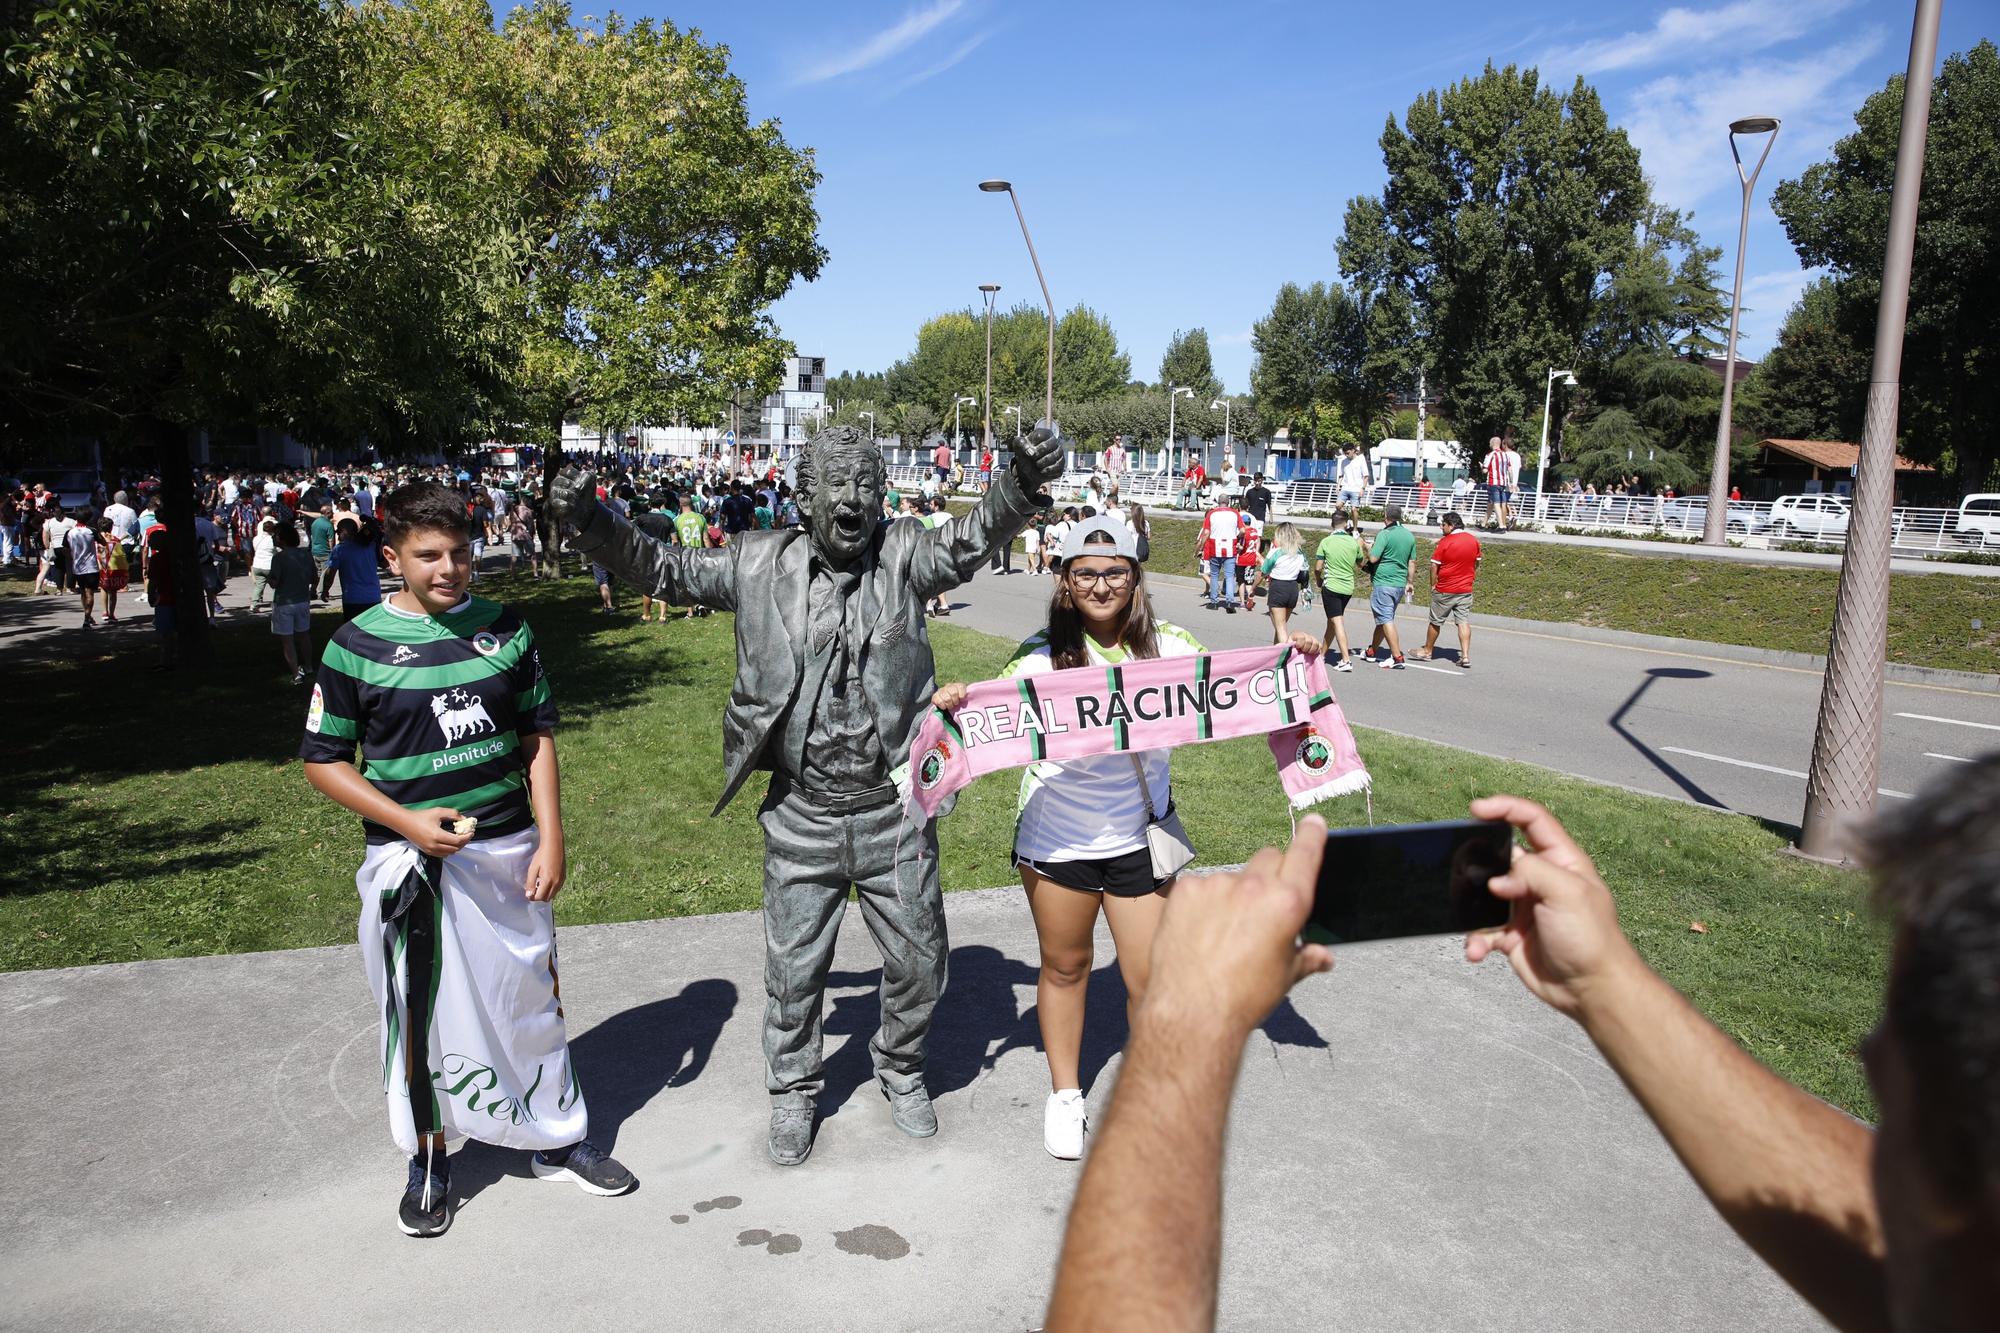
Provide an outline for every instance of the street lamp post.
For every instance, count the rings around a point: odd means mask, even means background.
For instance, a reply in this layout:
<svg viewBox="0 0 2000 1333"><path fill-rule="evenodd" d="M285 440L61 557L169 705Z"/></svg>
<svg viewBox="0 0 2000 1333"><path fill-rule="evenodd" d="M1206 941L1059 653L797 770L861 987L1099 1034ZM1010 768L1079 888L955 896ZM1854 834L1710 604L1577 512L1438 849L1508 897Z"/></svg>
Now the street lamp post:
<svg viewBox="0 0 2000 1333"><path fill-rule="evenodd" d="M1894 472L1902 353L1942 0L1917 0L1908 62L1864 425L1801 826L1800 853L1818 859L1843 860L1852 855L1851 832L1873 812L1878 795L1893 513ZM1711 524L1719 505L1711 496Z"/></svg>
<svg viewBox="0 0 2000 1333"><path fill-rule="evenodd" d="M1742 187L1742 206L1721 403L1703 536L1704 545L1722 546L1726 540L1727 507L1724 501L1729 489L1730 454L1734 378L1749 212L1756 179L1774 144L1781 122L1774 117L1751 117L1731 123L1729 139L1732 154ZM1769 134L1754 168L1746 176L1736 142L1738 134Z"/></svg>
<svg viewBox="0 0 2000 1333"><path fill-rule="evenodd" d="M875 413L871 411L861 411L856 414L862 417L866 417L869 421L869 436L871 445L875 442Z"/></svg>
<svg viewBox="0 0 2000 1333"><path fill-rule="evenodd" d="M1170 393L1169 405L1170 409L1169 429L1167 435L1167 454L1171 461L1175 444L1175 412L1178 397L1183 396L1194 397L1192 387L1169 385Z"/></svg>
<svg viewBox="0 0 2000 1333"><path fill-rule="evenodd" d="M1011 405L1003 408L1003 412L1011 414L1015 417L1014 428L1014 438L1020 438L1020 418L1021 410L1018 405Z"/></svg>
<svg viewBox="0 0 2000 1333"><path fill-rule="evenodd" d="M1548 452L1549 421L1552 404L1552 388L1558 377L1562 377L1567 387L1575 387L1578 382L1573 371L1550 367L1547 374L1545 388L1545 403L1536 479L1537 502L1536 517L1538 522L1542 520L1544 512L1544 486Z"/></svg>
<svg viewBox="0 0 2000 1333"><path fill-rule="evenodd" d="M1225 445L1224 456L1226 460L1232 454L1232 443L1230 427L1230 417L1231 401L1226 397L1219 397L1212 401L1210 407L1211 411L1219 407L1225 412Z"/></svg>
<svg viewBox="0 0 2000 1333"><path fill-rule="evenodd" d="M954 407L953 451L955 456L963 447L963 442L960 424L960 406L969 403L978 404L978 398L971 396L959 396L955 398Z"/></svg>
<svg viewBox="0 0 2000 1333"><path fill-rule="evenodd" d="M985 360L985 392L982 409L983 423L983 451L990 454L992 447L991 416L991 381L992 325L996 297L1000 288L998 284L981 284L979 289L985 296L985 333L986 337Z"/></svg>
<svg viewBox="0 0 2000 1333"><path fill-rule="evenodd" d="M1055 310L1051 296L1032 243L1018 199L1010 183L1004 180L993 179L980 182L979 189L985 192L1006 193L1012 202L1039 282L1043 291L1047 310L1047 336L1045 418L1051 430L1055 429L1053 409L1053 368L1055 356Z"/></svg>

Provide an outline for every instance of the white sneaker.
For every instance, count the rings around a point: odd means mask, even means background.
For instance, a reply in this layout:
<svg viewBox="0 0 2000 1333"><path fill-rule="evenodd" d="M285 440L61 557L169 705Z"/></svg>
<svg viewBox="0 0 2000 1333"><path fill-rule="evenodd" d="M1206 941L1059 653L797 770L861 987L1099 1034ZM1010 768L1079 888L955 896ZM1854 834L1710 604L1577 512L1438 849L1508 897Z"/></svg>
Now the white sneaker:
<svg viewBox="0 0 2000 1333"><path fill-rule="evenodd" d="M1353 672L1354 668L1351 662L1343 658L1335 663L1334 670L1337 672Z"/></svg>
<svg viewBox="0 0 2000 1333"><path fill-rule="evenodd" d="M1087 1108L1080 1089L1070 1089L1050 1094L1045 1106L1044 1127L1045 1148L1051 1156L1063 1160L1078 1160L1083 1154L1087 1117Z"/></svg>

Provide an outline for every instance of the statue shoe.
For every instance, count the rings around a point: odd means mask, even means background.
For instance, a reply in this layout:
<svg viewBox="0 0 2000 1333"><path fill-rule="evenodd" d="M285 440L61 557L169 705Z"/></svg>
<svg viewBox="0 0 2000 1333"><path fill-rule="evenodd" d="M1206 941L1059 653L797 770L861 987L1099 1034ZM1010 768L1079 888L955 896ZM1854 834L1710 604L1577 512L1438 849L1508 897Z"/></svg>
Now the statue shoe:
<svg viewBox="0 0 2000 1333"><path fill-rule="evenodd" d="M923 1138L935 1135L938 1130L938 1121L930 1096L922 1084L907 1092L897 1093L882 1085L883 1094L891 1105L893 1121L898 1129L913 1137Z"/></svg>
<svg viewBox="0 0 2000 1333"><path fill-rule="evenodd" d="M771 1114L768 1148L771 1159L782 1167L801 1164L810 1154L813 1148L815 1108L811 1103L803 1105L774 1105Z"/></svg>

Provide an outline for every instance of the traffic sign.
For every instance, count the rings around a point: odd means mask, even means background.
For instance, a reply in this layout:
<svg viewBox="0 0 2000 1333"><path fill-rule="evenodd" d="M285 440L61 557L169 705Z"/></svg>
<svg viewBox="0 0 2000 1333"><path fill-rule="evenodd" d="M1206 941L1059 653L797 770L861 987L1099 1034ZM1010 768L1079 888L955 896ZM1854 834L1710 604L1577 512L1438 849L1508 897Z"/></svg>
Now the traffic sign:
<svg viewBox="0 0 2000 1333"><path fill-rule="evenodd" d="M736 443L736 433L732 430L724 433L723 438L723 443L727 446L733 448Z"/></svg>

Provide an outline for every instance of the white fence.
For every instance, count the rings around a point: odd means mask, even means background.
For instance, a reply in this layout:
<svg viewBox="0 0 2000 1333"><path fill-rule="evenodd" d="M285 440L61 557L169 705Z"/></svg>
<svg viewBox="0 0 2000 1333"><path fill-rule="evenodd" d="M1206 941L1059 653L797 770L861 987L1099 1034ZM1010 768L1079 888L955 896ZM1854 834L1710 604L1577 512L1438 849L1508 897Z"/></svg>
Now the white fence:
<svg viewBox="0 0 2000 1333"><path fill-rule="evenodd" d="M1674 497L1550 493L1543 496L1525 490L1517 494L1512 510L1515 525L1546 530L1700 541L1707 514L1707 496ZM1727 536L1732 543L1757 548L1797 546L1836 550L1845 546L1849 514L1846 498L1829 494L1788 497L1777 501L1734 501L1727 504ZM1899 506L1894 510L1892 550L1914 556L1976 552L2000 553L2000 504L1963 522L1958 508ZM1394 501L1416 522L1434 525L1446 511L1456 509L1469 525L1478 526L1492 519L1484 486L1455 497L1448 488L1432 488L1427 497L1415 485L1374 485L1360 503L1375 509ZM1198 512L1210 506L1218 492L1213 486L1190 496L1178 477L1130 472L1121 478L1117 499L1159 509ZM1270 483L1276 515L1305 518L1330 516L1341 500L1337 482L1325 479ZM1071 471L1051 491L1062 504L1086 495L1090 474ZM928 468L902 466L890 468L896 481L917 482Z"/></svg>

